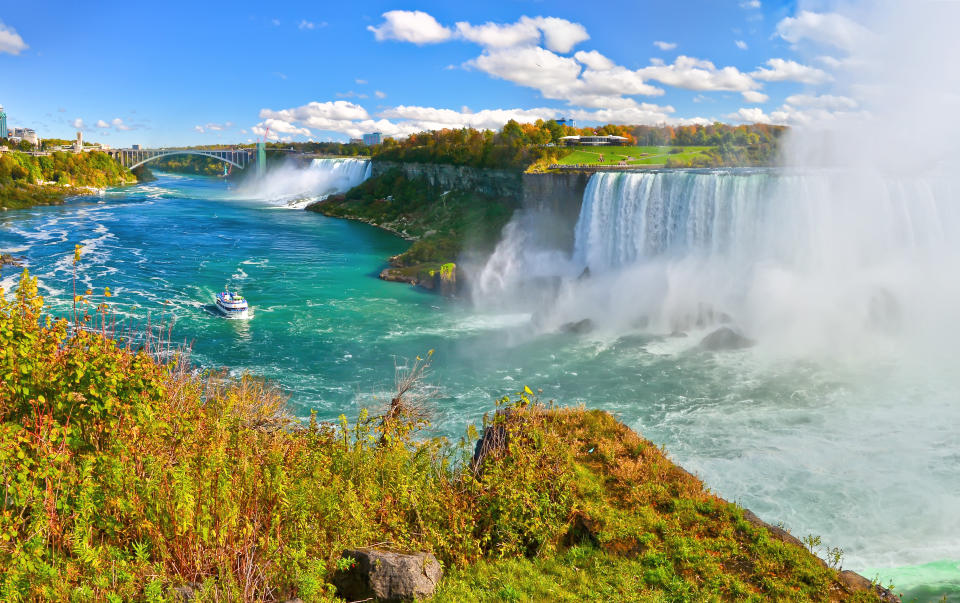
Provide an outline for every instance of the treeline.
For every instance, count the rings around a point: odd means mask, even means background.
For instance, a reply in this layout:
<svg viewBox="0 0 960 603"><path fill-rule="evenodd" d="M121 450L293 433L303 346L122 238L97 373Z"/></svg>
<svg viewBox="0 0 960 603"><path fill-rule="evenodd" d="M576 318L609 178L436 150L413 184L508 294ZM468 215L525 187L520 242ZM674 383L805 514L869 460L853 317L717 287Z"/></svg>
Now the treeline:
<svg viewBox="0 0 960 603"><path fill-rule="evenodd" d="M716 122L710 125L670 126L632 126L629 132L639 146L666 146L670 145L683 146L752 146L766 144L776 144L787 129L786 127L763 124L740 125L736 126Z"/></svg>
<svg viewBox="0 0 960 603"><path fill-rule="evenodd" d="M51 182L64 186L91 186L99 188L121 184L133 179L131 172L106 154L97 151L79 154L63 152L55 152L49 155L35 156L19 152L8 152L0 155L0 184L22 183L27 184L36 184Z"/></svg>
<svg viewBox="0 0 960 603"><path fill-rule="evenodd" d="M197 155L170 155L151 162L151 166L154 170L198 175L213 176L222 175L224 171L224 162L218 159L212 157Z"/></svg>
<svg viewBox="0 0 960 603"><path fill-rule="evenodd" d="M384 160L419 163L441 163L474 167L524 169L534 163L547 159L557 159L566 152L555 145L568 129L552 120L548 121L539 120L533 124L521 124L511 119L499 132L491 130L477 130L472 128L448 129L418 133L399 141L388 137L373 154L375 158Z"/></svg>
<svg viewBox="0 0 960 603"><path fill-rule="evenodd" d="M266 150L293 150L304 153L327 154L341 156L370 156L378 147L378 145L371 146L358 143L345 143L326 141L328 142L301 142L279 143L267 143Z"/></svg>

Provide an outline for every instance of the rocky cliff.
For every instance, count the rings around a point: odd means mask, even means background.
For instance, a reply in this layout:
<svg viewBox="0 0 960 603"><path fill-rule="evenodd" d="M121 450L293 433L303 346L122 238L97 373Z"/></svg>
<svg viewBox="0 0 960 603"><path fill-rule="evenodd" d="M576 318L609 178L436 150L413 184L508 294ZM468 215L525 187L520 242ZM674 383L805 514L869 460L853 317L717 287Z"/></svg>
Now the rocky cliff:
<svg viewBox="0 0 960 603"><path fill-rule="evenodd" d="M520 171L489 169L440 164L404 163L373 160L371 177L375 178L394 168L400 168L409 179L423 178L431 185L446 190L464 190L492 197L511 197L519 200L523 195L523 188Z"/></svg>

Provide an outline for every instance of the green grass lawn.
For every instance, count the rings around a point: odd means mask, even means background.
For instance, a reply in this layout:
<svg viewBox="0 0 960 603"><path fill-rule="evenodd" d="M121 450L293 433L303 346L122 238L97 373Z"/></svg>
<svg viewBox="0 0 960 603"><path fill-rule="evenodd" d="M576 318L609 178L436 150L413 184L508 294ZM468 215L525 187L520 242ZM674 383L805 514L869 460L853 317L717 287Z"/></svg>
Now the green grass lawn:
<svg viewBox="0 0 960 603"><path fill-rule="evenodd" d="M661 165L667 163L668 158L672 158L689 161L713 147L705 146L687 146L683 147L665 146L577 146L572 152L557 162L562 165L575 165L579 164L596 165L617 165L622 161L629 165ZM680 152L671 152L678 149Z"/></svg>

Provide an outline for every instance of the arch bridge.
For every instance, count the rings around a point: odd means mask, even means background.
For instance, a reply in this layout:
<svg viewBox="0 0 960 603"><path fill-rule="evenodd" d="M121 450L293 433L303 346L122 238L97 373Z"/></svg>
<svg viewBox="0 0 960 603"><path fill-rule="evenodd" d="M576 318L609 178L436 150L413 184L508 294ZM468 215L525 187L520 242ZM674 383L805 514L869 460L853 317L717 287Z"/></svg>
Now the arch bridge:
<svg viewBox="0 0 960 603"><path fill-rule="evenodd" d="M140 149L130 148L132 149L114 149L109 151L110 156L124 166L130 169L134 169L149 162L165 157L175 155L199 155L214 158L239 168L243 169L256 161L256 151L252 149L212 149L178 148Z"/></svg>

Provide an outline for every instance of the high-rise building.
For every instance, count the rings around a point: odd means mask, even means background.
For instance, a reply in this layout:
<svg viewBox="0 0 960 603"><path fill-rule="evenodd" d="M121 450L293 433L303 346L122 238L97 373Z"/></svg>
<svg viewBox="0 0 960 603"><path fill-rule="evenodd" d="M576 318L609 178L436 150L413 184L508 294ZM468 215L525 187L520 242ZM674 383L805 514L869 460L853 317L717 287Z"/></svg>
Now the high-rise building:
<svg viewBox="0 0 960 603"><path fill-rule="evenodd" d="M7 127L7 117L1 104L0 107L0 138L8 138L9 134Z"/></svg>
<svg viewBox="0 0 960 603"><path fill-rule="evenodd" d="M364 134L362 138L364 144L369 146L381 144L382 140L382 133L378 132L373 132L375 133Z"/></svg>

